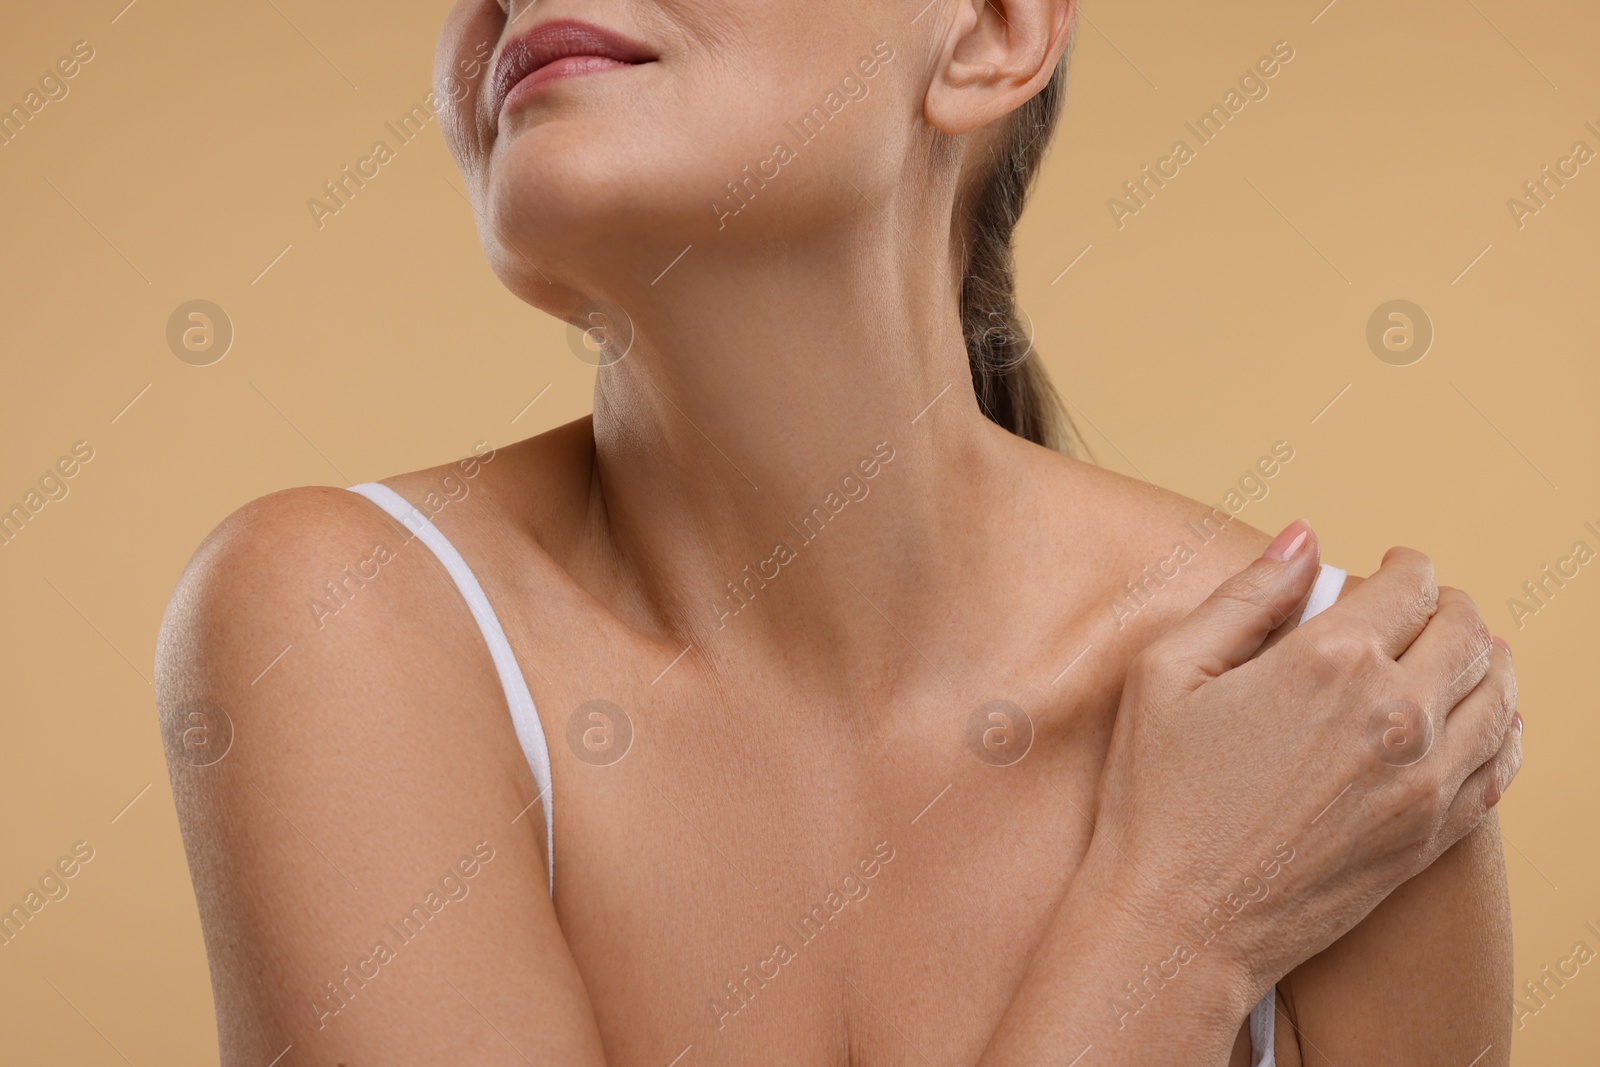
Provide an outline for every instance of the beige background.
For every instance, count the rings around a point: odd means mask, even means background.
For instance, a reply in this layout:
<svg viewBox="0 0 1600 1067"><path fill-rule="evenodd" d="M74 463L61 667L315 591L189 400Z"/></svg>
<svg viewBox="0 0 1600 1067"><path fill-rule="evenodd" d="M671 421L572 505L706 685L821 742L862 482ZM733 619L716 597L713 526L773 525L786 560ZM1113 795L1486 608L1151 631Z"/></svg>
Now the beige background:
<svg viewBox="0 0 1600 1067"><path fill-rule="evenodd" d="M9 5L0 30L0 105L10 106L81 39L96 55L0 155L1 509L20 501L50 465L84 439L96 455L0 554L5 731L0 747L0 907L10 908L79 839L96 855L0 956L0 1058L11 1064L215 1063L209 980L148 684L159 618L179 570L207 530L244 501L292 484L349 484L459 457L479 438L501 446L587 412L593 372L567 351L565 328L518 305L486 270L453 167L432 124L319 232L305 202L427 93L442 1L371 4L96 0L92 3ZM1444 581L1466 587L1515 649L1527 723L1525 770L1502 812L1516 920L1518 983L1565 958L1600 918L1594 663L1600 624L1600 563L1588 565L1519 630L1506 601L1599 525L1594 295L1600 287L1600 161L1589 164L1519 230L1506 201L1600 126L1599 13L1592 3L1441 0L1402 5L1363 0L1231 0L1199 5L1148 1L1087 7L1065 121L1021 237L1021 292L1047 361L1102 463L1213 502L1277 439L1291 441L1297 457L1241 517L1270 531L1303 513L1318 525L1328 559L1366 573L1396 541L1431 551ZM1119 231L1105 202L1176 139L1279 39L1296 50L1269 88ZM1593 1062L1600 1037L1600 964L1580 971L1517 1035L1517 1065ZM221 304L238 332L228 356L209 368L180 363L164 341L168 315L194 297ZM1420 304L1438 331L1427 357L1404 368L1380 362L1364 340L1369 314L1396 297Z"/></svg>

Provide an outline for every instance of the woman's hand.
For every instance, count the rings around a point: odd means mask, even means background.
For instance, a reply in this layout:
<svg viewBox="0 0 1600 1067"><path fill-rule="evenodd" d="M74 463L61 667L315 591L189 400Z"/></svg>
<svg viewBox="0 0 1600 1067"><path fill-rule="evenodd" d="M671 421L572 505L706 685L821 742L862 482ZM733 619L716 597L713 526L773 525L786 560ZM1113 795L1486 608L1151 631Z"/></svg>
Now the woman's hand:
<svg viewBox="0 0 1600 1067"><path fill-rule="evenodd" d="M1516 688L1507 645L1494 640L1465 593L1436 587L1428 558L1410 549L1391 549L1379 571L1332 607L1257 654L1268 635L1298 611L1318 568L1315 538L1298 522L1280 535L1262 558L1228 581L1179 625L1146 648L1130 668L1099 795L1099 820L1087 865L1101 884L1120 886L1139 912L1195 954L1216 953L1235 965L1253 996L1349 930L1386 896L1476 826L1521 766L1520 719L1515 722ZM1285 548L1304 533L1292 556Z"/></svg>
<svg viewBox="0 0 1600 1067"><path fill-rule="evenodd" d="M1478 824L1521 766L1520 730L1508 648L1490 635L1467 596L1435 585L1430 562L1414 550L1391 549L1378 572L1303 627L1290 629L1319 570L1316 538L1298 522L1177 626L1143 650L1130 667L1100 787L1094 838L983 1057L980 1066L1045 1063L1150 1063L1226 1064L1245 1014L1279 978L1347 932L1390 893Z"/></svg>

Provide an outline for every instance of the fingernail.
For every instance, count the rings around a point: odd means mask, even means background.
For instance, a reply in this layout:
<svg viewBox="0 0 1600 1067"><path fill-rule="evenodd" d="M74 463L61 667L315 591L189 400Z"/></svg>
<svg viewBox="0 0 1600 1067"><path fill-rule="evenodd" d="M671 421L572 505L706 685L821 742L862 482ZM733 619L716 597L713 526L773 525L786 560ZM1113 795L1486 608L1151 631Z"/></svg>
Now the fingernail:
<svg viewBox="0 0 1600 1067"><path fill-rule="evenodd" d="M1508 643L1502 638L1497 635L1491 637L1492 644L1501 649L1508 657L1512 655L1512 650Z"/></svg>
<svg viewBox="0 0 1600 1067"><path fill-rule="evenodd" d="M1279 561L1287 561L1293 559L1301 550L1307 542L1309 533L1309 523L1303 519L1298 519L1285 528L1271 543L1263 553L1263 558Z"/></svg>
<svg viewBox="0 0 1600 1067"><path fill-rule="evenodd" d="M1520 736L1523 731L1523 720L1519 712L1514 712L1512 724L1518 731Z"/></svg>

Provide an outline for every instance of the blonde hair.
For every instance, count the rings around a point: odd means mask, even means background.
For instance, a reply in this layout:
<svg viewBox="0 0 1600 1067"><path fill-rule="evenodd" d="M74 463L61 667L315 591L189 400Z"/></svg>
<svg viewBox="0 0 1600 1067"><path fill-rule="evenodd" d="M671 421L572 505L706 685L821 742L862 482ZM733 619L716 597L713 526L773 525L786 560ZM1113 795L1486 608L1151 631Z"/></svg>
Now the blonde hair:
<svg viewBox="0 0 1600 1067"><path fill-rule="evenodd" d="M991 150L992 165L963 200L967 218L960 310L973 384L982 411L989 419L1023 438L1069 454L1072 426L1064 405L1032 346L1031 331L1022 329L1015 300L1013 241L1015 228L1061 112L1066 92L1070 51L1063 55L1045 88L1010 115L1007 128Z"/></svg>

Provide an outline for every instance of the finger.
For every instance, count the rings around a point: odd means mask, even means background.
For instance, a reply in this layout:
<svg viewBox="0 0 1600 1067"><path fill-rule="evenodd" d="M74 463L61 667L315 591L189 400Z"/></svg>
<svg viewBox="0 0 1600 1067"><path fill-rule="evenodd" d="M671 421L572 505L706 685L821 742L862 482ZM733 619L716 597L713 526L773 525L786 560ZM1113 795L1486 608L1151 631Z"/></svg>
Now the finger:
<svg viewBox="0 0 1600 1067"><path fill-rule="evenodd" d="M1198 672L1200 678L1217 676L1250 660L1270 632L1289 618L1289 613L1306 597L1318 571L1319 550L1316 537L1305 520L1297 520L1278 535L1260 558L1221 584L1207 599L1157 642L1162 656Z"/></svg>
<svg viewBox="0 0 1600 1067"><path fill-rule="evenodd" d="M1503 640L1494 639L1489 658L1489 669L1471 692L1450 710L1444 724L1442 739L1444 753L1451 766L1456 768L1455 778L1463 779L1474 773L1499 750L1516 714L1518 694L1509 648Z"/></svg>
<svg viewBox="0 0 1600 1067"><path fill-rule="evenodd" d="M1450 587L1440 587L1437 610L1420 634L1399 658L1399 665L1414 693L1428 695L1424 705L1437 724L1441 724L1456 705L1475 689L1491 668L1493 647L1489 630L1470 597L1461 590Z"/></svg>
<svg viewBox="0 0 1600 1067"><path fill-rule="evenodd" d="M1412 549L1396 547L1386 552L1379 570L1316 618L1326 627L1336 620L1355 620L1361 624L1364 631L1372 633L1378 650L1390 659L1398 658L1421 633L1437 607L1438 595L1432 564L1428 557Z"/></svg>
<svg viewBox="0 0 1600 1067"><path fill-rule="evenodd" d="M1522 732L1519 715L1516 726L1509 728L1497 752L1464 780L1460 789L1446 811L1444 837L1446 847L1468 834L1500 800L1519 771L1523 761Z"/></svg>

